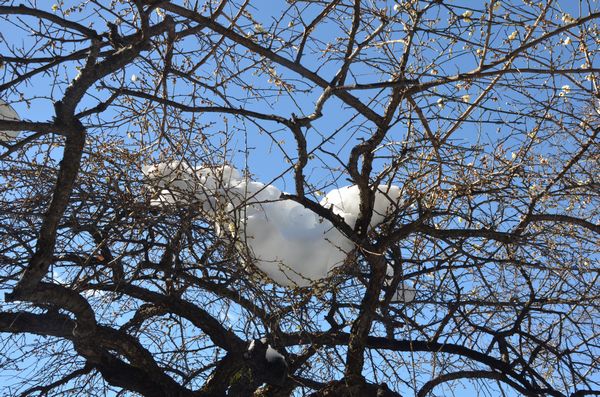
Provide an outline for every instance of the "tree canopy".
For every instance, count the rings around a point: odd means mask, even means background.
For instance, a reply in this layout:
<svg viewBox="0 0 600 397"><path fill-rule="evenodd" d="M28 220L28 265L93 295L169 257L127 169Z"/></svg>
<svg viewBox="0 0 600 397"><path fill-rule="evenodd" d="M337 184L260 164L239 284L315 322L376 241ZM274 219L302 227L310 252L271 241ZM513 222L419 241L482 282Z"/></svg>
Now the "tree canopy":
<svg viewBox="0 0 600 397"><path fill-rule="evenodd" d="M600 146L599 34L600 6L594 1L301 0L99 1L4 1L0 1L0 228L0 381L6 396L76 395L211 396L434 396L459 394L463 387L476 395L581 396L600 395L599 326Z"/></svg>

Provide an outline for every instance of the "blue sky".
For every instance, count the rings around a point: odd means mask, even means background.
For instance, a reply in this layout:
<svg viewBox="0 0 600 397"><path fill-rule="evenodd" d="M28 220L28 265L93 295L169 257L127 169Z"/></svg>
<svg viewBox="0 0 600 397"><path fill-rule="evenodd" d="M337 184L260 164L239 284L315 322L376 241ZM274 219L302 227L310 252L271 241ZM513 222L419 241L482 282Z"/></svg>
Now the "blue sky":
<svg viewBox="0 0 600 397"><path fill-rule="evenodd" d="M227 126L220 116L204 114L201 120L204 124L214 123L210 130L217 132L213 135L215 142L225 135L217 133L226 127L235 132L235 138L228 143L224 158L240 169L248 169L258 180L274 184L284 191L293 191L291 164L286 163L286 155L295 152L295 143L290 131L272 123L262 124L262 129L250 120L237 120L231 115ZM341 163L327 153L336 153L343 162L347 159L351 147L372 132L372 125L353 118L353 113L337 100L330 100L324 108L325 117L316 121L306 132L310 152L314 149L314 157L310 161L305 173L316 190L328 191L332 186L349 184ZM466 105L460 103L460 98L465 95L475 98L481 88L474 84L471 88L442 87L436 93L431 92L419 100L440 130L452 123L445 119L464 109ZM246 98L244 90L233 88L228 92L239 97L236 105L243 104L251 109L280 114L285 116L310 114L321 90L289 96L284 93L273 97L268 106L263 102L255 102ZM25 94L38 93L44 97L30 103L29 107L23 102L14 103L14 107L23 118L35 120L49 120L52 116L51 94L55 99L60 97L59 92L46 92L47 82L42 78L35 78L25 90ZM464 125L452 138L459 144L470 144L479 143L493 147L497 136L508 134L513 125L503 124L491 127L481 124L473 123ZM470 70L475 64L477 58L473 55L473 49L465 49L459 56L442 62L437 71L440 75L451 75L459 71ZM509 112L520 110L521 101L528 100L518 92L507 88L497 100L485 104ZM134 64L121 73L126 84L132 88L152 89L153 81ZM387 81L389 76L363 66L352 71L359 82ZM270 4L255 11L256 20L268 29L280 11L276 6ZM122 126L118 131L130 145L132 152L138 147L134 142L142 133L134 124ZM27 42L27 32L13 30L8 26L2 26L0 32L15 43ZM268 87L270 76L264 72L247 73L242 76L250 83ZM391 143L402 141L406 136L405 122L400 120L389 135ZM578 2L560 1L559 6L575 17L579 16ZM547 90L540 90L541 95L551 95L568 81L558 76ZM180 100L185 101L190 86L178 83L171 87ZM303 61L309 69L321 68L320 57L307 55ZM384 96L388 91L377 94L377 89L355 93L366 102L377 95ZM336 28L327 24L314 33L327 37L336 35ZM506 141L507 155L510 159L512 148L521 144L520 136ZM388 163L392 150L381 148L382 158L376 163L381 167ZM319 71L325 76L331 77L337 69L334 64L327 64ZM276 73L284 78L297 78L294 73L273 65ZM500 118L508 122L521 122L523 118L503 113ZM65 72L70 80L78 73L73 63L66 68ZM498 44L513 31L508 27L497 36ZM433 46L424 56L436 57L435 52L444 48ZM96 103L90 95L82 104L82 108ZM392 8L393 2L377 2L378 6ZM557 46L556 53L573 50L568 47ZM477 2L455 2L454 5L471 6ZM440 98L448 101L442 110L438 104ZM146 159L158 158L157 154L149 152ZM443 25L446 15L442 14L430 18L440 18ZM410 374L410 367L406 367L399 373ZM55 149L53 156L60 157L60 149ZM468 393L473 390L468 388L456 394ZM99 29L104 28L100 22L89 20L96 23ZM130 80L134 74L139 78L136 82ZM128 141L127 132L133 134L133 138ZM51 2L47 2L47 10L51 11ZM13 101L18 100L14 95L7 99ZM428 72L424 79L434 77ZM287 7L287 3L281 2L276 4ZM477 159L474 155L464 161ZM303 87L302 83L298 82L296 87ZM6 47L0 47L0 52L4 51ZM235 308L230 312L235 316ZM493 389L488 395L494 395Z"/></svg>

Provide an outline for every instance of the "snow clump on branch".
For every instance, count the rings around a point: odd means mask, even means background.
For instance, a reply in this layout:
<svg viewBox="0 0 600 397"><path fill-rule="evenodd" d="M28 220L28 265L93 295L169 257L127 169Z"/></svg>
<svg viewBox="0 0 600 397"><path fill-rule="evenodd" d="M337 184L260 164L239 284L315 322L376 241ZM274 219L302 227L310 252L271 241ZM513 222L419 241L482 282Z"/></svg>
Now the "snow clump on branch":
<svg viewBox="0 0 600 397"><path fill-rule="evenodd" d="M15 121L21 121L16 111L9 105L5 101L0 100L0 120ZM0 130L0 142L3 143L11 142L17 138L19 134L19 131L6 131Z"/></svg>
<svg viewBox="0 0 600 397"><path fill-rule="evenodd" d="M178 161L142 167L147 183L159 193L151 202L151 206L162 206L197 203L207 215L215 220L217 234L227 233L243 244L237 244L239 250L243 250L252 260L254 265L277 284L290 287L306 287L329 276L332 270L342 265L354 247L354 243L328 221L295 201L281 198L282 193L278 188L245 178L234 168L226 165L215 167L191 167L183 162ZM353 228L360 213L360 197L358 186L347 186L329 191L319 204L331 210ZM381 224L394 210L400 198L400 188L396 186L379 185L369 226L373 228ZM402 283L394 299L408 301L414 299L414 290L405 293Z"/></svg>

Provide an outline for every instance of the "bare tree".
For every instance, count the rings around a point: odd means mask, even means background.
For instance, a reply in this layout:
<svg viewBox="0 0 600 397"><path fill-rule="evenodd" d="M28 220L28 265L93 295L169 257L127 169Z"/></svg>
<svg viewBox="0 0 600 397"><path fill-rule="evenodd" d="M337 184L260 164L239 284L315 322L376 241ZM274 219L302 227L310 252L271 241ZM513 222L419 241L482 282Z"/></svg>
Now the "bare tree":
<svg viewBox="0 0 600 397"><path fill-rule="evenodd" d="M6 396L63 395L228 396L347 396L451 395L458 384L481 395L573 396L600 395L599 189L600 71L598 64L600 6L594 1L497 1L483 2L342 0L269 2L243 0L46 2L30 0L23 4L0 0L0 158L0 287L6 294L0 313L0 367ZM224 221L191 199L156 206L157 192L142 173L142 165L173 162L191 167L236 166L246 176L290 191L279 198L301 204L340 231L354 246L344 265L309 287L280 286L261 273L237 241L214 225ZM320 201L325 192L344 185L357 185L361 213L353 226ZM399 187L400 198L382 223L370 228L378 184ZM402 284L418 291L413 302L397 302L392 295ZM269 155L269 168L260 158Z"/></svg>

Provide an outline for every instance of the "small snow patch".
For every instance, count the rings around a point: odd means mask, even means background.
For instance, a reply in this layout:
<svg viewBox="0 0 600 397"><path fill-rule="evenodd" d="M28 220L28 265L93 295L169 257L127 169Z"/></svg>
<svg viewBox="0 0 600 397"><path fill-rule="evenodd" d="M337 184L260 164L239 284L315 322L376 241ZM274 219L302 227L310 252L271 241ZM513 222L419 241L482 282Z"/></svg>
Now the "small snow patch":
<svg viewBox="0 0 600 397"><path fill-rule="evenodd" d="M266 351L265 355L265 359L270 363L274 362L278 362L282 360L285 361L285 359L283 355L276 350L269 344Z"/></svg>
<svg viewBox="0 0 600 397"><path fill-rule="evenodd" d="M8 104L0 99L0 120L15 121L19 121L20 119L16 111ZM19 135L19 131L4 131L0 130L0 142L5 143L15 140Z"/></svg>

